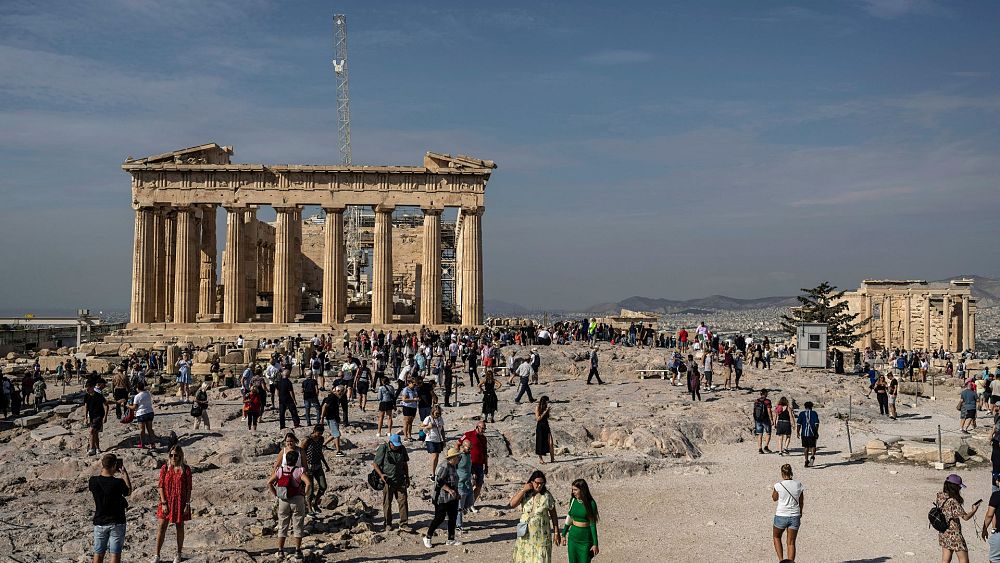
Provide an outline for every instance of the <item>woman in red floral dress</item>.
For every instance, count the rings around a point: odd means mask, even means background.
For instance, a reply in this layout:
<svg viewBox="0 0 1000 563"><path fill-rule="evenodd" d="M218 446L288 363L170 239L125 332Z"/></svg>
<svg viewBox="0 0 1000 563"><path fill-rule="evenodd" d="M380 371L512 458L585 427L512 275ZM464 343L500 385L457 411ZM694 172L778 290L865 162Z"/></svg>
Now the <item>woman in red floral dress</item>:
<svg viewBox="0 0 1000 563"><path fill-rule="evenodd" d="M190 467L186 465L182 449L178 444L170 449L168 463L161 467L158 486L160 503L157 510L158 528L156 539L156 562L160 561L160 553L165 537L166 530L171 522L176 525L177 554L173 563L179 563L182 559L184 536L184 522L191 520L191 511L192 473Z"/></svg>

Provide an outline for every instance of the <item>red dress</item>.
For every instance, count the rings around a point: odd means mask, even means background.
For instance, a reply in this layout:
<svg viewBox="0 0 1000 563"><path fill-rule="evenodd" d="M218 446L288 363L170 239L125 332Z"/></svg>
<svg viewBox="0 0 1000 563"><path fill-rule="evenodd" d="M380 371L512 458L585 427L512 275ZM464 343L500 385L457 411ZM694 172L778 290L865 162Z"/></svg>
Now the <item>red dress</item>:
<svg viewBox="0 0 1000 563"><path fill-rule="evenodd" d="M180 523L191 519L190 513L186 511L186 501L189 501L192 488L192 475L190 467L186 466L180 471L169 469L168 464L161 467L159 478L159 487L164 490L164 496L168 510L165 516L163 505L159 505L157 511L157 518L172 523Z"/></svg>

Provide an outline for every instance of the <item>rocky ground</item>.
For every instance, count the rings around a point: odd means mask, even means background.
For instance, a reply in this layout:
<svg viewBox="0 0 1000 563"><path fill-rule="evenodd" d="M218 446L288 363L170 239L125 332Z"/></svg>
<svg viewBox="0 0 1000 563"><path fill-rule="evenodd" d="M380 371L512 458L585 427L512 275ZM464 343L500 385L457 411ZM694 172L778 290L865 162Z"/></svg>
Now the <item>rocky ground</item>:
<svg viewBox="0 0 1000 563"><path fill-rule="evenodd" d="M862 396L868 386L858 378L776 365L772 371L748 369L743 382L750 390L705 392L703 402L690 402L682 389L659 379L638 380L634 370L661 367L668 356L664 350L601 349L602 374L609 384L587 386L584 346L541 347L543 384L532 388L536 396L547 395L553 400L551 423L558 451L556 464L537 465L532 404L513 405L514 388L502 388L497 423L488 427L492 469L481 503L484 509L472 518L462 546L424 548L418 535L381 532L380 499L363 481L377 445L373 414L351 410L353 426L344 429L347 457L328 455L330 492L323 515L310 521L305 545L310 559L338 561L446 560L509 561L517 513L505 505L534 467L545 471L563 512L569 497L568 482L586 477L600 505L602 558L611 561L775 560L770 539L770 488L782 463L789 461L807 488L806 513L799 543L801 561L930 561L939 556L935 534L926 527L926 512L947 471L934 470L929 463L937 460L937 425L943 427L943 455L970 484L967 503L989 495L989 450L985 428L967 436L958 434L955 382L921 388L905 385L897 422L879 417L875 401ZM281 438L274 413L267 412L258 432L250 435L239 419L239 394L233 390L211 391L212 431L192 431L188 407L169 395L157 395L156 432L175 431L194 470L194 520L187 525L186 554L193 561L257 561L274 558L272 502L264 487ZM87 457L82 408L62 408L34 430L13 427L0 432L0 558L18 561L87 561L90 545L92 503L86 479L98 471L97 457ZM762 385L801 404L812 399L823 421L817 468L801 469L802 456L760 455L750 442L752 400ZM157 469L165 460L165 451L148 452L130 448L136 429L111 420L102 437L104 448L126 458L136 489L130 501L126 560L147 559L153 554ZM431 519L429 458L417 442L409 445L415 485L410 494L411 521L421 532ZM450 440L474 426L479 414L478 396L465 386L459 390L464 406L445 410ZM985 544L975 538L970 520L965 531L975 560L983 558ZM869 458L847 459L847 412L854 452L869 452ZM172 555L172 531L163 553ZM555 561L567 559L559 549Z"/></svg>

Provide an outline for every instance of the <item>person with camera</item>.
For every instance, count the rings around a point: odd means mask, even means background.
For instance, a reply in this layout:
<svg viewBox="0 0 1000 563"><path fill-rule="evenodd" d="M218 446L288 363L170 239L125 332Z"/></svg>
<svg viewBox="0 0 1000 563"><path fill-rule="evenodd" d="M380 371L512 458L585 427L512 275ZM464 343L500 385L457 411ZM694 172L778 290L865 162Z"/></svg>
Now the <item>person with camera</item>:
<svg viewBox="0 0 1000 563"><path fill-rule="evenodd" d="M1000 525L997 521L997 512L1000 511L1000 474L992 473L992 484L993 490L988 503L988 508L982 525L981 538L988 543L989 549L988 557L991 563L1000 563Z"/></svg>
<svg viewBox="0 0 1000 563"><path fill-rule="evenodd" d="M160 561L160 554L167 529L172 522L176 528L176 535L177 553L173 563L179 563L182 559L184 536L184 523L191 519L192 470L185 462L182 448L177 444L169 449L168 462L160 468L158 484L159 503L157 509L158 527L156 537L156 554L154 558L154 563Z"/></svg>
<svg viewBox="0 0 1000 563"><path fill-rule="evenodd" d="M558 518L555 499L546 488L546 478L543 472L535 470L524 485L512 498L509 504L511 508L520 508L521 514L517 527L517 536L512 559L513 563L550 563L552 559L552 546L561 544L561 533L558 526Z"/></svg>
<svg viewBox="0 0 1000 563"><path fill-rule="evenodd" d="M88 485L95 502L95 512L93 518L94 554L93 563L104 563L106 553L110 553L110 563L120 563L125 540L127 499L133 489L129 475L120 458L113 454L105 454L101 459L101 471L99 475L90 477ZM122 478L116 476L120 471Z"/></svg>
<svg viewBox="0 0 1000 563"><path fill-rule="evenodd" d="M964 507L964 500L961 495L961 490L966 487L958 474L950 474L945 480L942 491L937 493L935 505L941 510L948 521L948 528L939 533L939 544L942 550L941 563L951 563L953 555L957 555L959 563L969 563L968 548L961 529L961 520L969 520L975 515L983 499L977 500L972 506L972 511L966 511Z"/></svg>
<svg viewBox="0 0 1000 563"><path fill-rule="evenodd" d="M385 531L390 531L392 527L392 500L396 499L399 512L399 530L408 532L412 530L408 524L408 505L407 488L410 484L410 477L408 469L408 455L400 434L391 434L388 442L382 444L377 448L372 466L384 484L383 495L383 510Z"/></svg>

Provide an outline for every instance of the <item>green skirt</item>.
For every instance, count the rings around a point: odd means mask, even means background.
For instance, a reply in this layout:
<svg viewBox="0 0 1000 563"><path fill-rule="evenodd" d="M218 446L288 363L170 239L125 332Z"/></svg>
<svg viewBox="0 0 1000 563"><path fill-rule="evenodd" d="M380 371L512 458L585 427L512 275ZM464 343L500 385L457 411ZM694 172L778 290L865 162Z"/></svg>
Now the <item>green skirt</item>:
<svg viewBox="0 0 1000 563"><path fill-rule="evenodd" d="M590 527L579 527L572 524L567 534L567 540L568 558L570 563L588 563L593 559L590 550L593 545Z"/></svg>

